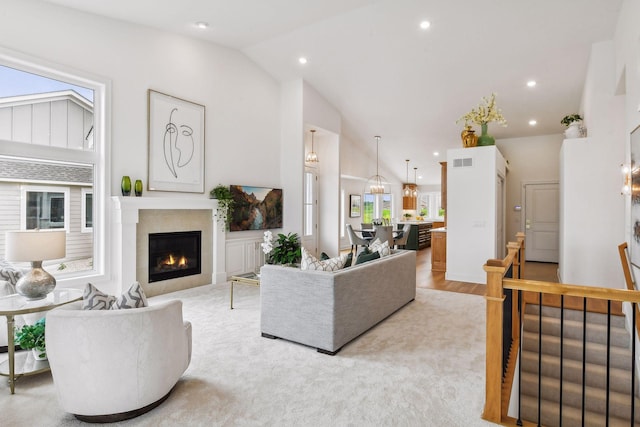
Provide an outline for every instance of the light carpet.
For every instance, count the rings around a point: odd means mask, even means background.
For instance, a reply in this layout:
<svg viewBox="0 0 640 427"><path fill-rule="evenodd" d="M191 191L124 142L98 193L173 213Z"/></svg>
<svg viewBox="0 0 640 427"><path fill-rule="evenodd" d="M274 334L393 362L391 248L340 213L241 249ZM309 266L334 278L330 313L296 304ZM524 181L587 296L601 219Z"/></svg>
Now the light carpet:
<svg viewBox="0 0 640 427"><path fill-rule="evenodd" d="M115 425L160 426L468 426L494 425L480 419L484 401L485 324L485 300L479 296L417 288L416 300L347 345L335 356L320 354L311 348L282 340L273 340L260 337L260 289L250 286L234 286L234 310L229 310L229 285L210 285L152 298L152 301L179 298L184 302L183 315L193 326L193 352L191 364L166 402L146 415ZM20 378L12 397L5 380L0 385L0 424L15 426L69 426L86 425L63 411L58 404L50 373Z"/></svg>

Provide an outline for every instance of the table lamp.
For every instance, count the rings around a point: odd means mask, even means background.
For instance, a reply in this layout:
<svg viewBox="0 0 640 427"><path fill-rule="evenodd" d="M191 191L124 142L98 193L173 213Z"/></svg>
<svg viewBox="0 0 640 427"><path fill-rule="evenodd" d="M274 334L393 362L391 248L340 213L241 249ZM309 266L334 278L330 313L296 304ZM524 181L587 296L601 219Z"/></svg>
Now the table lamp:
<svg viewBox="0 0 640 427"><path fill-rule="evenodd" d="M5 242L6 253L5 257L8 261L25 262L31 262L31 270L21 277L16 284L16 289L19 294L30 300L42 299L56 287L56 279L42 268L42 261L66 257L66 230L47 231L35 230L26 231L7 231Z"/></svg>

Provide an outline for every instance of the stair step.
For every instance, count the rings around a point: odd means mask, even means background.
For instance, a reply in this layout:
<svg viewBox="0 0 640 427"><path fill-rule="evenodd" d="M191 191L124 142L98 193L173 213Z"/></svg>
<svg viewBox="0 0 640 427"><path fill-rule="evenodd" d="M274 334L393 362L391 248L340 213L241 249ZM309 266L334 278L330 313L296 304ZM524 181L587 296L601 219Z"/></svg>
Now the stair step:
<svg viewBox="0 0 640 427"><path fill-rule="evenodd" d="M630 370L610 368L610 387L612 391L616 391L624 394L631 391L631 377ZM585 367L586 372L585 377L587 386L605 389L606 385L606 367L601 365L587 363ZM563 372L564 380L578 384L582 384L582 362L568 359L565 359L563 365ZM553 356L542 354L542 376L553 378L558 380L560 376L560 362L558 358ZM538 352L522 351L522 372L531 373L537 377L538 373Z"/></svg>
<svg viewBox="0 0 640 427"><path fill-rule="evenodd" d="M591 323L587 323L586 341L605 344L607 341L607 329L606 325ZM583 341L583 321L567 320L565 318L563 335L567 338ZM624 348L628 348L630 339L629 334L624 328L612 327L610 333L610 339L611 345ZM560 320L556 318L546 317L542 317L542 333L546 335L560 336L561 328ZM525 314L523 324L524 331L538 333L539 329L539 319L537 314Z"/></svg>
<svg viewBox="0 0 640 427"><path fill-rule="evenodd" d="M631 369L631 349L614 346L610 347L610 366L621 369ZM598 364L606 366L607 359L606 348L607 345L593 342L587 342L586 359L588 363ZM583 354L582 340L571 339L565 337L563 344L563 358L568 359L575 360L581 363ZM560 336L542 335L542 353L558 357L560 356ZM538 333L530 332L524 332L522 345L524 350L536 353L538 352Z"/></svg>
<svg viewBox="0 0 640 427"><path fill-rule="evenodd" d="M613 391L609 393L609 411L612 416L622 419L630 419L631 413L631 398L629 394ZM586 406L590 411L602 414L606 414L606 395L605 390L591 387L585 387L585 396ZM570 382L564 382L562 390L563 405L581 410L582 405L582 389L581 385ZM560 387L559 380L543 376L542 380L541 395L543 400L553 402L559 402L560 398ZM537 400L538 390L538 379L537 375L526 373L522 373L522 395L532 397ZM636 422L640 421L640 400L636 396L635 401L636 408L635 415Z"/></svg>
<svg viewBox="0 0 640 427"><path fill-rule="evenodd" d="M581 409L570 407L563 404L563 415L562 424L559 423L559 406L558 402L547 401L543 400L541 403L542 407L540 419L540 425L551 427L564 426L582 426L582 416ZM529 396L523 396L521 400L521 420L532 422L537 422L537 399ZM604 415L589 411L585 411L584 427L601 427L607 425L606 420ZM613 427L628 427L631 425L630 420L626 420L610 416L608 426Z"/></svg>
<svg viewBox="0 0 640 427"><path fill-rule="evenodd" d="M587 312L587 323L595 323L605 325L607 324L607 315L601 313ZM568 309L564 309L564 320L572 320L582 322L583 320L583 312L578 310ZM560 318L561 311L558 307L542 306L543 317ZM613 327L617 327L626 328L626 320L624 316L616 315L611 315L611 323ZM526 305L525 313L537 315L540 312L538 304L530 304L532 303Z"/></svg>

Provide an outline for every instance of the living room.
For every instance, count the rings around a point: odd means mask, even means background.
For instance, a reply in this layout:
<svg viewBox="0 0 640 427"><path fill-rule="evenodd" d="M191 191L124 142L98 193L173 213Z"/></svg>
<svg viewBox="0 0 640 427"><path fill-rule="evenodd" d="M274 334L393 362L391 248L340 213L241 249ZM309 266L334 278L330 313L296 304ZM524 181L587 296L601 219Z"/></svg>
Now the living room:
<svg viewBox="0 0 640 427"><path fill-rule="evenodd" d="M284 193L284 232L299 232L303 229L302 202L305 147L300 142L310 124L340 134L339 175L365 178L375 173L375 152L364 152L360 147L373 145L373 131L369 140L358 141L340 133L340 114L323 95L305 81L303 76L282 84L239 50L198 39L86 13L45 2L5 0L0 28L3 64L34 66L59 73L96 89L97 122L101 127L97 180L93 191L104 222L94 225L101 259L96 259L92 282L105 291L114 294L122 290L113 239L111 197L121 195L121 178L126 175L147 181L148 89L156 90L205 106L204 194L144 191L143 197L202 198L217 184L243 184L282 188ZM591 172L585 185L589 192L571 195L579 210L585 213L573 221L576 229L589 229L589 233L574 232L567 236L568 250L575 251L581 271L566 270L572 282L612 287L623 280L615 247L630 236L632 225L628 198L618 194L623 181L618 170L621 163L630 163L629 134L640 122L640 79L638 71L638 31L631 18L640 14L637 0L622 1L614 34L593 48L586 80L578 85L583 93L580 109L589 128L590 150L583 167ZM497 140L498 148L521 162L537 147L548 144L558 150L562 139L559 131L550 137L511 137ZM20 395L47 380L33 378L19 384L17 396L9 396L3 385L0 407L18 424L40 422L28 414L21 418ZM192 391L208 393L212 401L200 400L211 422L219 408L247 396L228 396L225 390L207 387L215 380L216 371L206 371L209 376ZM330 210L336 214L330 219L336 226L328 241L334 253L343 246L338 233L339 192L344 183L338 179L331 184L336 197ZM370 365L371 379L350 378L364 388L386 388L392 395L391 384L377 383L376 364ZM240 317L215 320L235 334L245 334L238 326L239 321L256 322L240 309ZM287 361L294 370L304 356L292 353L285 345L269 354ZM227 243L237 239L262 240L262 231L246 231L237 236L226 232ZM404 162L399 161L400 173L383 169L381 173L395 179L398 195L404 175ZM23 157L29 154L2 141L0 147L1 154ZM364 418L356 420L345 417L343 423L376 424L380 419ZM88 278L69 278L63 286L83 287ZM517 187L506 203L512 212L520 196ZM221 286L208 302L226 299L226 287ZM239 298L255 309L255 295L248 292ZM264 355L238 350L247 363ZM294 424L296 408L286 409L285 424ZM482 317L482 300L467 302ZM304 374L316 376L319 364L304 369ZM525 154L514 154L514 145L526 145ZM264 423L254 413L244 423ZM411 401L406 402L411 413L420 414ZM383 136L382 149L393 151L392 141L386 147ZM447 396L448 387L441 383L442 396ZM224 418L217 423L234 423L234 419ZM179 401L196 412L187 399ZM507 234L517 227L510 221ZM215 339L224 340L224 334L215 333ZM450 136L460 147L457 133ZM457 116L441 119L455 123ZM276 368L263 361L265 370ZM158 419L140 422L161 424ZM285 407L286 396L278 404ZM275 414L265 419L275 422ZM193 417L194 425L203 421ZM60 424L59 417L49 423ZM607 227L593 227L604 222ZM409 395L416 390L402 390Z"/></svg>

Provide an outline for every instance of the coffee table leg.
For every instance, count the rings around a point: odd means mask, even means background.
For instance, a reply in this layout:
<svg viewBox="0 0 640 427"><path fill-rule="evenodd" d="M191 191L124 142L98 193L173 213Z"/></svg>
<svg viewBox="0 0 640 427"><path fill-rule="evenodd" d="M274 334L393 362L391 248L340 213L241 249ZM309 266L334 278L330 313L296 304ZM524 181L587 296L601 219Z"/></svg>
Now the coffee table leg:
<svg viewBox="0 0 640 427"><path fill-rule="evenodd" d="M14 395L15 389L15 359L14 328L14 315L6 315L7 323L8 352L9 374L9 379L10 393Z"/></svg>
<svg viewBox="0 0 640 427"><path fill-rule="evenodd" d="M230 309L233 309L233 293L234 281L231 281L230 288Z"/></svg>

